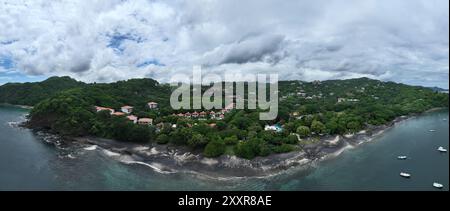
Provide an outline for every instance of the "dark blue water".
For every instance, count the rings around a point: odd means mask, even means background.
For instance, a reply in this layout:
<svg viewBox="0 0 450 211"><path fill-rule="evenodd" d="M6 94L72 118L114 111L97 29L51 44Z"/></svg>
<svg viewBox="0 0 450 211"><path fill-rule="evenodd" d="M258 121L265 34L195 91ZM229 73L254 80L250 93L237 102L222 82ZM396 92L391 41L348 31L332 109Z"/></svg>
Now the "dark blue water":
<svg viewBox="0 0 450 211"><path fill-rule="evenodd" d="M184 173L168 174L160 174L145 166L126 165L112 159L99 150L89 151L79 147L63 146L57 147L44 141L42 137L27 130L15 127L9 123L23 120L28 110L0 106L0 190L435 190L432 186L433 182L438 182L445 185L445 190L448 190L449 180L449 164L448 155L437 152L438 146L449 147L449 139L448 110L433 112L403 122L388 131L382 136L371 142L345 152L337 158L322 162L315 166L307 169L301 168L293 168L278 175L267 178L256 178L221 180L206 178L193 174ZM403 171L413 174L411 179L403 179L398 174ZM398 155L406 155L411 158L403 162L396 159ZM430 128L437 132L429 132Z"/></svg>

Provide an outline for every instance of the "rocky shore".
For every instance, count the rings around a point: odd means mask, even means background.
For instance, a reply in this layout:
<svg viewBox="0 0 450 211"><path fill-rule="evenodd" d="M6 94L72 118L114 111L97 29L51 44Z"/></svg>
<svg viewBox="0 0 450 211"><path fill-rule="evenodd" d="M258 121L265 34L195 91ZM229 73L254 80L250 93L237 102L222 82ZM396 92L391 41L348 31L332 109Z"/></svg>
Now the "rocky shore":
<svg viewBox="0 0 450 211"><path fill-rule="evenodd" d="M194 174L202 177L227 180L228 179L246 177L267 177L275 175L294 166L307 168L322 160L331 159L341 154L346 150L371 141L396 124L409 118L413 118L416 115L399 117L388 124L379 126L368 126L366 129L354 134L347 134L343 136L322 136L314 141L308 140L299 141L302 146L302 150L281 154L273 154L267 157L260 157L250 160L239 158L235 156L224 155L218 158L207 158L202 155L200 151L193 151L187 147L170 145L142 144L128 143L107 139L95 137L77 137L57 139L53 135L49 134L53 137L49 142L53 141L55 145L62 146L74 145L86 151L98 151L106 156L128 165L140 165L148 167L160 173L167 174L171 174L180 172ZM68 154L69 159L72 155Z"/></svg>
<svg viewBox="0 0 450 211"><path fill-rule="evenodd" d="M355 134L349 134L342 136L325 136L311 144L304 145L303 150L295 151L282 154L273 154L267 157L260 157L250 160L239 158L235 156L224 155L218 158L206 158L200 152L194 151L186 147L168 145L146 144L138 144L126 143L113 140L94 137L81 137L69 138L64 141L80 144L87 150L97 150L107 156L129 165L143 165L149 167L158 172L166 174L170 174L179 172L190 173L205 177L219 179L228 179L236 177L268 177L276 174L295 166L303 166L306 168L322 160L334 158L342 153L347 149L355 147L363 143L369 142L397 123L409 118L407 117L400 117L388 124L380 126L371 126L366 129Z"/></svg>

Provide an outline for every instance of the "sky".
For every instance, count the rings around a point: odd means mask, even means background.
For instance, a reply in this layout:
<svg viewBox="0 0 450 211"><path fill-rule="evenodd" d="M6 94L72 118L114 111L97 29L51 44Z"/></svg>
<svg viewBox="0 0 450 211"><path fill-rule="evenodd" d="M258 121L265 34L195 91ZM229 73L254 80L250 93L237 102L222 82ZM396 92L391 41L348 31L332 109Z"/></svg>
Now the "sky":
<svg viewBox="0 0 450 211"><path fill-rule="evenodd" d="M50 76L70 76L86 82L109 82L134 78L150 77L165 83L176 73L191 74L193 65L202 65L204 73L278 73L281 80L321 80L366 77L415 85L449 87L449 0L282 0L98 0L0 0L0 84L10 82L38 81Z"/></svg>

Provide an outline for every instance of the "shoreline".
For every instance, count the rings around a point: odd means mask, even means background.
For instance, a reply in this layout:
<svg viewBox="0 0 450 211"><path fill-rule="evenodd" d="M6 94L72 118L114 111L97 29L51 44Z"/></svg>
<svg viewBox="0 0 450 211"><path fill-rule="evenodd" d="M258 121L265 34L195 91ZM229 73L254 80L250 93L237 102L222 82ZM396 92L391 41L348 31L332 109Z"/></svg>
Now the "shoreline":
<svg viewBox="0 0 450 211"><path fill-rule="evenodd" d="M6 103L0 103L0 106L6 106L20 108L29 110L33 109L33 106L21 105Z"/></svg>
<svg viewBox="0 0 450 211"><path fill-rule="evenodd" d="M154 143L146 144L140 144L130 143L96 137L69 137L61 138L63 142L69 145L74 145L87 151L99 151L105 156L118 161L126 165L137 165L150 168L157 172L162 174L185 173L190 174L207 179L228 180L246 178L266 178L274 176L293 168L308 168L319 162L336 158L347 150L355 148L365 143L368 143L379 137L392 128L397 124L409 119L431 112L448 108L433 108L421 113L398 117L386 124L378 126L368 126L366 129L354 134L327 136L320 137L318 143L307 145L301 150L280 154L273 154L266 157L257 157L251 160L248 160L234 156L224 155L218 158L206 158L200 153L193 151L187 147L183 146L165 145L159 145Z"/></svg>

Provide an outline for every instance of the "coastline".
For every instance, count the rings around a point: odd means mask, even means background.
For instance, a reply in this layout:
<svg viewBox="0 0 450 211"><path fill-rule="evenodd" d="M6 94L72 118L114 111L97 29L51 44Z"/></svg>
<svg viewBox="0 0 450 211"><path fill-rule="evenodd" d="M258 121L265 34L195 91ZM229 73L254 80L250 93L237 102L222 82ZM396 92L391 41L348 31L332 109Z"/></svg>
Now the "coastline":
<svg viewBox="0 0 450 211"><path fill-rule="evenodd" d="M33 109L33 106L21 105L6 103L0 103L0 106L6 106L20 108L29 110Z"/></svg>
<svg viewBox="0 0 450 211"><path fill-rule="evenodd" d="M224 155L218 158L206 158L199 152L193 151L186 147L169 145L145 144L139 144L122 142L114 140L95 137L69 137L61 139L65 145L77 145L77 147L87 151L98 151L105 156L127 165L138 165L148 167L155 171L163 174L184 173L192 174L207 179L227 180L252 177L261 178L265 178L277 175L294 167L299 168L308 168L321 161L336 158L347 150L357 147L365 143L369 143L399 123L426 113L448 108L433 108L421 113L398 117L392 121L384 125L376 126L368 126L366 129L353 134L320 137L318 143L305 145L303 150L295 151L282 154L273 154L266 157L258 157L251 160L242 159L234 156ZM61 141L59 139L55 145L60 145ZM70 153L67 157L71 158Z"/></svg>

